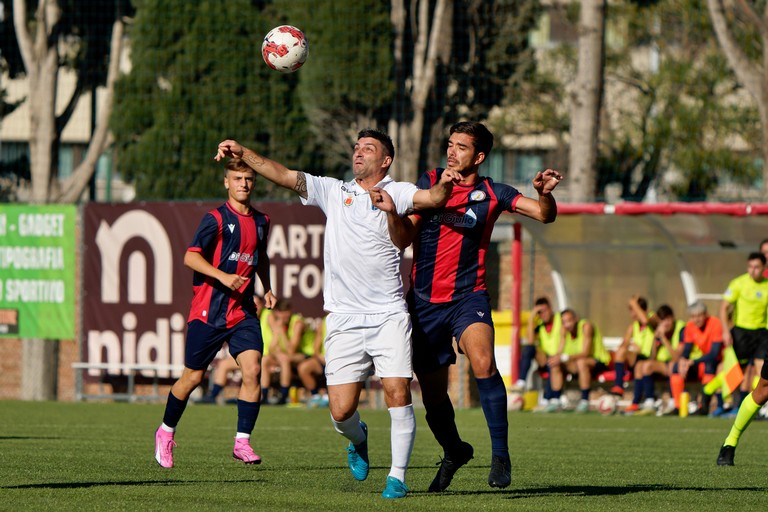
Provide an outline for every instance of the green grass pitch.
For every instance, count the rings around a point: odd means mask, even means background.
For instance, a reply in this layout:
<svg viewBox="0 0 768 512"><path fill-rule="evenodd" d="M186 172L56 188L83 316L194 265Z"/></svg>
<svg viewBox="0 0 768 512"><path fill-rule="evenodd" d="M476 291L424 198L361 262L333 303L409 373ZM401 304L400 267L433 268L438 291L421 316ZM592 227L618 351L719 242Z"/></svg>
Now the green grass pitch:
<svg viewBox="0 0 768 512"><path fill-rule="evenodd" d="M475 446L475 459L458 472L448 492L437 495L426 493L441 453L424 420L424 411L417 409L418 431L407 479L412 492L403 500L384 500L380 496L389 467L389 416L385 410L361 410L370 430L371 474L365 482L354 481L346 468L345 440L331 428L328 411L263 407L251 443L264 460L261 466L245 466L232 460L231 454L236 418L235 406L189 406L177 431L176 467L165 471L153 461L154 431L162 417L162 404L0 402L0 510L143 510L253 510L340 511L403 510L414 511L452 510L556 511L685 510L729 511L768 510L768 422L754 422L743 436L734 467L724 468L714 465L718 449L730 426L730 420L701 418L607 417L596 415L510 413L513 484L505 490L491 489L486 482L491 448L481 409L457 411L457 421L463 437Z"/></svg>

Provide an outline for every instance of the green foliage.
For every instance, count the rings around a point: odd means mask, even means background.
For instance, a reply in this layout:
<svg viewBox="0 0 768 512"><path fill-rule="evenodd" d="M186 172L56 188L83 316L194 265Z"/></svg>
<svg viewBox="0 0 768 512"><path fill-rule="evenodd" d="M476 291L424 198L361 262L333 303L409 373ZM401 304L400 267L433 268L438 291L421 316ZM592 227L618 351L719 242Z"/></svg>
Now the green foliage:
<svg viewBox="0 0 768 512"><path fill-rule="evenodd" d="M305 121L296 98L297 75L285 75L272 71L263 63L260 50L263 35L277 23L262 8L247 0L189 2L182 0L136 0L137 15L131 30L131 72L118 83L112 127L117 143L117 158L122 172L136 183L139 199L211 198L223 196L223 166L213 160L218 142L227 138L233 138L246 145L292 167L304 166L311 161L304 139L307 135ZM255 197L283 195L259 179Z"/></svg>
<svg viewBox="0 0 768 512"><path fill-rule="evenodd" d="M652 183L658 180L665 171L673 171L674 178L668 185L671 192L684 199L703 200L718 185L721 175L740 183L752 183L759 173L753 162L754 152L738 152L733 149L734 140L753 140L758 128L755 109L744 95L733 81L725 59L712 35L712 29L704 0L671 0L643 8L629 4L612 5L609 10L611 20L627 20L627 43L624 47L608 49L606 78L608 82L617 81L628 85L625 98L633 98L625 108L615 108L616 120L605 130L600 161L598 191L611 182L621 182L623 199L641 200ZM642 50L658 49L658 65L655 70L648 62L635 58L638 48Z"/></svg>
<svg viewBox="0 0 768 512"><path fill-rule="evenodd" d="M753 422L742 438L734 467L725 468L714 465L718 450L732 422L708 418L604 417L597 415L511 413L509 417L513 483L508 489L491 489L486 483L490 458L490 442L481 409L457 410L456 420L463 438L475 446L475 458L457 473L447 493L426 493L442 451L426 426L423 409L416 409L417 433L406 481L412 492L403 501L389 502L380 497L390 465L390 419L387 410L361 410L361 416L369 424L371 473L366 482L353 481L346 466L346 441L332 429L327 409L262 408L251 442L264 461L260 466L245 466L232 460L231 454L237 414L234 406L188 406L176 435L175 468L161 469L153 459L154 430L162 419L163 405L3 401L0 421L3 473L0 494L5 510L235 510L250 509L276 511L379 510L523 511L566 510L601 512L648 510L697 511L711 509L714 502L720 510L766 510L768 504L763 467L768 453L766 422Z"/></svg>
<svg viewBox="0 0 768 512"><path fill-rule="evenodd" d="M298 92L301 103L311 121L311 128L319 144L317 149L323 160L326 174L342 175L348 169L352 143L356 137L355 127L362 125L381 126L385 124L393 100L394 84L391 78L393 62L392 49L392 28L390 20L389 2L377 0L330 0L319 3L313 0L275 0L272 9L281 15L285 23L296 25L304 31L310 43L309 59L297 74L299 79Z"/></svg>

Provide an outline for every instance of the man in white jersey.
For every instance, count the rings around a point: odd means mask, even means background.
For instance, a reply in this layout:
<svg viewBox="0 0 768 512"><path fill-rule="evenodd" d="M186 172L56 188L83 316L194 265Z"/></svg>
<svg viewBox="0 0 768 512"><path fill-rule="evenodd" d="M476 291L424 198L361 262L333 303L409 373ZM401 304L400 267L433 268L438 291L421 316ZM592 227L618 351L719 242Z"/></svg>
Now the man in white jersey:
<svg viewBox="0 0 768 512"><path fill-rule="evenodd" d="M391 195L400 216L411 210L439 207L446 203L455 182L461 179L456 172L447 174L431 189L419 190L414 184L395 182L387 173L394 157L394 148L390 137L376 130L366 129L359 133L352 157L353 180L348 182L326 177L317 177L287 168L252 151L231 140L220 142L216 158L238 157L263 177L298 194L305 205L317 205L327 216L324 246L324 304L328 312L325 344L326 370L331 418L336 430L350 441L348 448L348 466L355 480L367 479L369 465L366 427L357 410L363 384L372 372L380 376L391 418L391 438L392 464L382 496L386 498L400 498L406 495L405 475L415 436L415 420L410 391L412 375L411 324L404 297L400 268L402 252L391 241L388 229L388 216L373 205L368 190L374 187L383 188Z"/></svg>

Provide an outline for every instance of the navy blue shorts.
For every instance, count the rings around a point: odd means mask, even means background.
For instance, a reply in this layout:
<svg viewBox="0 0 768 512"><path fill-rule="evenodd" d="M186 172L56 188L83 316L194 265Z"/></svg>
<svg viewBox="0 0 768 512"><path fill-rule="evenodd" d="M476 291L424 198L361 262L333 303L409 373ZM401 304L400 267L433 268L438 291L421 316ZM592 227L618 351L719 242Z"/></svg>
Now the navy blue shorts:
<svg viewBox="0 0 768 512"><path fill-rule="evenodd" d="M487 291L479 291L471 294L461 299L447 303L432 303L423 300L410 293L408 297L409 311L411 315L413 338L413 365L415 373L425 373L434 371L444 366L448 366L456 362L456 354L453 347L453 339L460 340L465 329L474 323L485 323L493 329L490 301Z"/></svg>
<svg viewBox="0 0 768 512"><path fill-rule="evenodd" d="M259 320L249 315L244 319L234 326L229 328L215 328L199 320L194 320L188 324L185 352L185 366L193 370L206 370L225 342L228 343L230 354L236 359L241 352L248 350L256 350L263 354L263 339Z"/></svg>

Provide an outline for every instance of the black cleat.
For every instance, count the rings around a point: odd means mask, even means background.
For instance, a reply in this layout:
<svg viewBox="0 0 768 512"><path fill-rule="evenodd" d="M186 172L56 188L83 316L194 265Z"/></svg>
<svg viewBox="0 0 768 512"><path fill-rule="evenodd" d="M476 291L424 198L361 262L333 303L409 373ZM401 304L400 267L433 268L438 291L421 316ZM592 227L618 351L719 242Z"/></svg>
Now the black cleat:
<svg viewBox="0 0 768 512"><path fill-rule="evenodd" d="M491 467L488 479L488 483L491 487L506 488L511 484L511 464L509 456L503 456L493 455L492 460Z"/></svg>
<svg viewBox="0 0 768 512"><path fill-rule="evenodd" d="M734 466L735 447L726 445L721 447L717 460L717 466Z"/></svg>
<svg viewBox="0 0 768 512"><path fill-rule="evenodd" d="M453 477L459 468L466 464L469 460L473 458L473 448L469 443L461 442L458 449L454 452L450 454L446 453L444 457L439 464L440 467L434 479L429 487L428 492L441 492L447 489L451 482Z"/></svg>

